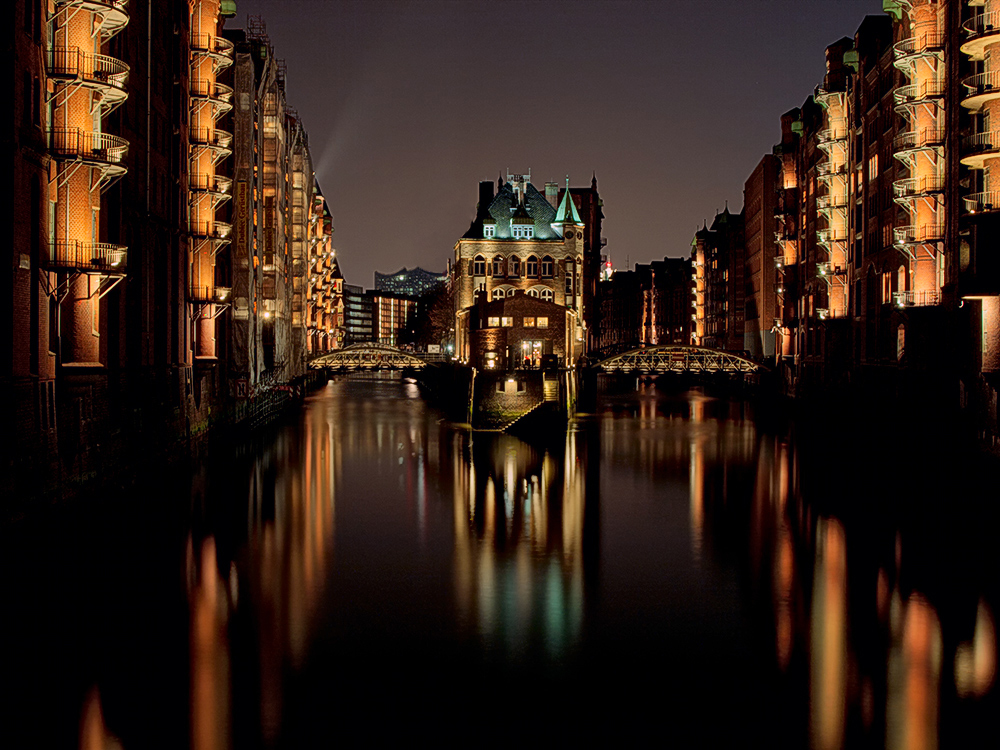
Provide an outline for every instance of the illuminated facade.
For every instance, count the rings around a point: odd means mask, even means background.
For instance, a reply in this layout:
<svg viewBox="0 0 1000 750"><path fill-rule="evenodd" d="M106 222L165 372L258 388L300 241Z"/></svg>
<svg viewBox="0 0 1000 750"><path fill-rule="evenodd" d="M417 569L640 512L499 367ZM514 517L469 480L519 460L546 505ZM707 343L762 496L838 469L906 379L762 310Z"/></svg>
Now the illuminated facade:
<svg viewBox="0 0 1000 750"><path fill-rule="evenodd" d="M727 206L723 212L717 214L710 228L706 226L696 233L692 245L692 261L695 281L693 313L695 326L692 335L692 344L699 346L737 352L744 350L746 289L745 285L746 257L743 214L731 214Z"/></svg>
<svg viewBox="0 0 1000 750"><path fill-rule="evenodd" d="M480 182L478 211L468 231L455 245L452 273L456 322L456 358L468 362L471 355L469 334L471 309L480 294L490 301L510 296L519 290L530 296L560 305L573 312L573 348L567 354L566 364L573 364L586 349L589 323L591 319L600 261L602 211L595 178L589 189L559 188L556 183L546 183L544 194L538 191L530 181L530 175L508 175L506 181L499 179L496 193L492 182Z"/></svg>
<svg viewBox="0 0 1000 750"><path fill-rule="evenodd" d="M313 211L309 231L309 295L307 303L308 315L308 345L310 356L342 348L345 344L346 328L346 316L344 294L344 281L332 242L333 224L329 207L316 185L313 197Z"/></svg>
<svg viewBox="0 0 1000 750"><path fill-rule="evenodd" d="M234 420L271 386L292 381L305 373L307 265L315 186L305 133L296 116L284 110L283 75L259 23L247 33L222 28L237 11L232 0L174 0L153 5L115 0L59 0L18 3L13 31L16 91L11 130L14 198L10 206L14 274L5 275L1 295L12 303L0 348L4 353L0 375L10 394L0 408L17 441L5 454L0 486L19 496L73 492L72 478L101 476L101 470L140 451L152 456L205 432L217 421Z"/></svg>

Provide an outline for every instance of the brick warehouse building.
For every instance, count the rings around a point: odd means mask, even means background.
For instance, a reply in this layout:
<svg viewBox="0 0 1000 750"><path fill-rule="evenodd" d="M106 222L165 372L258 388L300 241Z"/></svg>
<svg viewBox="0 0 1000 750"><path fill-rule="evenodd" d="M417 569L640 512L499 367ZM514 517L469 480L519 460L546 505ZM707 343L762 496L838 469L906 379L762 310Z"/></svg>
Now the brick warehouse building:
<svg viewBox="0 0 1000 750"><path fill-rule="evenodd" d="M234 73L244 49L250 59L264 45L275 71L270 90L283 96L284 72L262 34L224 32L225 19L236 15L232 0L158 2L151 18L148 4L98 0L20 1L15 4L10 40L14 62L14 114L6 132L12 158L14 198L9 204L13 274L4 274L0 296L9 309L0 344L0 382L6 395L0 407L8 441L0 471L0 495L60 495L82 477L101 478L105 468L133 457L160 455L209 429L215 423L247 415L304 371L306 349L304 308L309 294L306 255L322 245L307 238L315 187L304 131L293 112L272 113L257 105L265 86L239 97ZM248 143L238 115L259 113L259 131L281 127L289 144L270 179L291 186L268 223L252 198L267 192L240 181L234 154L267 154L266 143ZM240 315L265 315L287 321L288 353L277 352L268 370L265 334L240 337L234 331ZM266 272L249 273L261 265L265 226L270 230L288 293L264 311ZM265 361L256 385L237 366L241 359ZM260 175L268 165L249 163Z"/></svg>
<svg viewBox="0 0 1000 750"><path fill-rule="evenodd" d="M559 305L572 312L572 345L565 355L566 364L573 364L586 350L591 325L596 326L595 296L600 264L602 207L595 177L588 189L559 188L556 183L546 182L544 196L530 181L530 175L508 175L506 180L498 180L495 193L492 181L480 182L477 213L468 230L455 245L452 270L456 339L456 358L467 363L472 357L470 334L472 308L480 295L493 302L522 291L529 296Z"/></svg>

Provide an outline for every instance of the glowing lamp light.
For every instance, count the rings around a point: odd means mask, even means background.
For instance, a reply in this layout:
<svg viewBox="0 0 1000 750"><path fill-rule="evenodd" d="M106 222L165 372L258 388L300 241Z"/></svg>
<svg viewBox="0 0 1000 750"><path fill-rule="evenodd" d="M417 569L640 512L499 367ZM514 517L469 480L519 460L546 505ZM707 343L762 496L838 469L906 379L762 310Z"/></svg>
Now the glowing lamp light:
<svg viewBox="0 0 1000 750"><path fill-rule="evenodd" d="M263 317L266 319L270 318L270 312L264 312Z"/></svg>

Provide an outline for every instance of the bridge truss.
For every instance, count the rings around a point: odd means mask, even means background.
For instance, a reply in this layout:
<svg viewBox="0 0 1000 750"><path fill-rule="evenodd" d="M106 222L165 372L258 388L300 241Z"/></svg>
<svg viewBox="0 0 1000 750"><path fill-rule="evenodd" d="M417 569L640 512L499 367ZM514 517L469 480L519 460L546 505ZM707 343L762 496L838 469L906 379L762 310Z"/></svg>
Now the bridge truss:
<svg viewBox="0 0 1000 750"><path fill-rule="evenodd" d="M425 361L417 357L390 346L372 343L360 343L321 356L309 362L309 368L348 372L355 371L399 370L422 369L428 365Z"/></svg>
<svg viewBox="0 0 1000 750"><path fill-rule="evenodd" d="M637 372L645 374L687 373L733 373L748 374L763 371L763 367L749 359L727 352L702 347L670 345L631 350L595 363L594 368L610 373L619 372Z"/></svg>

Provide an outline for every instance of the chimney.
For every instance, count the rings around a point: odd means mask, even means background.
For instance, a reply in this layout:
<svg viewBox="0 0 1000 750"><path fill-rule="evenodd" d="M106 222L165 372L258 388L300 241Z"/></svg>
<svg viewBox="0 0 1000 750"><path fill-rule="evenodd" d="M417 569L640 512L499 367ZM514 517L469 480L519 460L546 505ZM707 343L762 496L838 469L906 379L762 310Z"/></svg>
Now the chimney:
<svg viewBox="0 0 1000 750"><path fill-rule="evenodd" d="M559 190L558 183L552 182L545 182L545 195L546 199L554 208L558 209L558 196Z"/></svg>
<svg viewBox="0 0 1000 750"><path fill-rule="evenodd" d="M494 198L494 186L493 181L480 181L479 186L479 201L477 207L477 218L482 218L486 216L489 208Z"/></svg>

